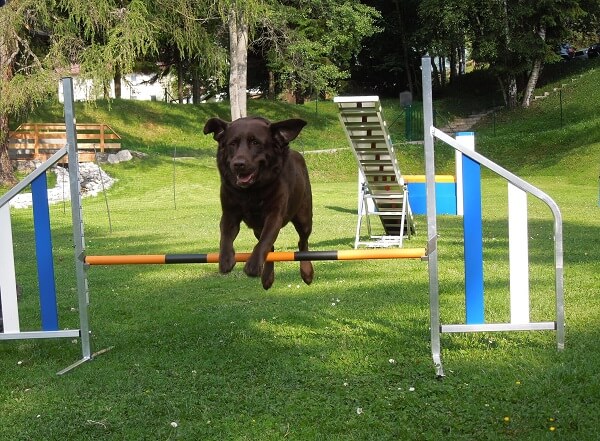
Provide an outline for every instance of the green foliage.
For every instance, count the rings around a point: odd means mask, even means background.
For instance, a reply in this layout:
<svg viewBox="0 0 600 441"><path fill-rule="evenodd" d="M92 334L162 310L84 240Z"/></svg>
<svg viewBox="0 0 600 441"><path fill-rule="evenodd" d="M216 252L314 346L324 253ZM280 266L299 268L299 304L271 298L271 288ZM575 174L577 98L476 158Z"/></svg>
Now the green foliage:
<svg viewBox="0 0 600 441"><path fill-rule="evenodd" d="M325 93L334 93L339 89L341 80L348 78L351 59L360 51L364 39L379 31L375 24L380 14L374 9L353 0L347 0L342 2L318 1L308 1L292 2L284 7L278 5L278 11L274 11L279 21L285 23L288 41L283 48L272 47L269 53L270 65L280 76L280 81L284 88L295 91Z"/></svg>
<svg viewBox="0 0 600 441"><path fill-rule="evenodd" d="M114 78L116 71L131 72L136 62L145 57L149 57L159 51L158 38L160 31L155 15L144 0L131 0L123 7L111 1L95 2L64 0L63 5L64 10L74 27L73 39L79 38L79 52L70 61L80 63L80 77L96 80L94 84L100 92Z"/></svg>
<svg viewBox="0 0 600 441"><path fill-rule="evenodd" d="M20 2L12 2L0 9L0 115L15 114L33 107L55 89L54 85L59 76L53 69L60 67L47 57L44 51L43 34L52 28L51 10L45 2L29 1Z"/></svg>
<svg viewBox="0 0 600 441"><path fill-rule="evenodd" d="M59 78L56 73L48 70L40 70L33 73L25 74L18 74L13 77L10 82L4 83L0 88L2 99L0 99L0 112L16 115L25 114L33 109L38 105L46 101L49 94L56 91Z"/></svg>

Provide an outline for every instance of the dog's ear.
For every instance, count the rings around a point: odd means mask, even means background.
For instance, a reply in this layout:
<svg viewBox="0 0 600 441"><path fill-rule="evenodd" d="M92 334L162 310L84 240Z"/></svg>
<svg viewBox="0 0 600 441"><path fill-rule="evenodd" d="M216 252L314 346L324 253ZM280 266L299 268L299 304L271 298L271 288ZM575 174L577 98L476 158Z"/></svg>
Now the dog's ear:
<svg viewBox="0 0 600 441"><path fill-rule="evenodd" d="M229 123L219 118L210 118L206 123L203 130L204 134L212 133L215 140L219 141L225 130L228 127Z"/></svg>
<svg viewBox="0 0 600 441"><path fill-rule="evenodd" d="M280 145L286 145L297 137L307 122L301 119L289 119L282 121L276 122L271 124L270 128L274 138L275 138Z"/></svg>

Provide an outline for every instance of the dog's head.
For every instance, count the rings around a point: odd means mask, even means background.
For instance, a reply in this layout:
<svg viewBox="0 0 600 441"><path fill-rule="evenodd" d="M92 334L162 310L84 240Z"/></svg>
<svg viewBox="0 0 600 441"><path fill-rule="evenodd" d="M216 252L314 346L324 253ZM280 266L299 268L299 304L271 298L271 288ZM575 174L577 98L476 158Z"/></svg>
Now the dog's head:
<svg viewBox="0 0 600 441"><path fill-rule="evenodd" d="M272 123L264 118L256 117L247 117L238 119L230 123L218 118L212 118L207 121L204 128L204 134L213 133L213 137L218 143L217 162L222 179L226 182L239 188L246 188L256 185L264 186L275 180L280 173L289 151L289 142L296 138L306 123L303 119L292 119Z"/></svg>

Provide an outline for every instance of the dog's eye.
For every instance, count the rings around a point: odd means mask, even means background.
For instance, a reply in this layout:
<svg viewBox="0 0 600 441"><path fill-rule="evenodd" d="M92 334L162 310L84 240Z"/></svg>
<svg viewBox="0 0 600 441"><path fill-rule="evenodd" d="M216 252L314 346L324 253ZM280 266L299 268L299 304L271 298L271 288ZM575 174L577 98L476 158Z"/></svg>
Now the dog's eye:
<svg viewBox="0 0 600 441"><path fill-rule="evenodd" d="M262 144L256 139L250 139L249 142L251 146L256 147L258 147Z"/></svg>

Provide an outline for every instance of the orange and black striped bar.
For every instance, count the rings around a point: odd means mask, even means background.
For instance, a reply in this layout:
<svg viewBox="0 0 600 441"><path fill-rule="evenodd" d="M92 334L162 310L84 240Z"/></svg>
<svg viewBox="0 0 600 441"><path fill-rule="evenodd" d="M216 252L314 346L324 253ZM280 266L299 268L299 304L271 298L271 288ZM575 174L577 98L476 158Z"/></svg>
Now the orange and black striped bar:
<svg viewBox="0 0 600 441"><path fill-rule="evenodd" d="M267 261L272 262L296 261L355 260L394 259L403 259L407 258L420 259L426 257L426 252L424 248L396 248L392 249L373 249L321 251L271 252L267 255ZM151 255L106 255L86 256L83 262L89 265L166 264L219 263L219 253L208 253L206 254L173 254ZM235 262L245 262L250 257L251 253L235 253Z"/></svg>

